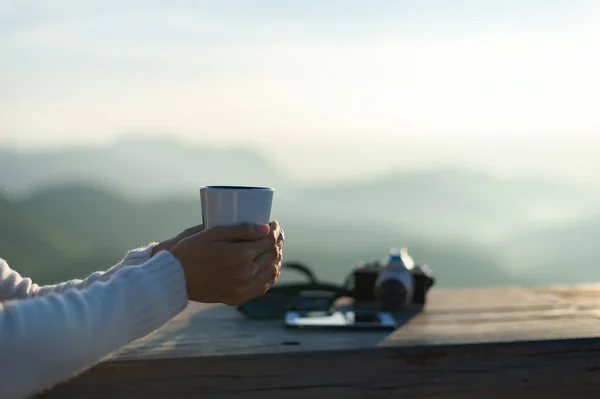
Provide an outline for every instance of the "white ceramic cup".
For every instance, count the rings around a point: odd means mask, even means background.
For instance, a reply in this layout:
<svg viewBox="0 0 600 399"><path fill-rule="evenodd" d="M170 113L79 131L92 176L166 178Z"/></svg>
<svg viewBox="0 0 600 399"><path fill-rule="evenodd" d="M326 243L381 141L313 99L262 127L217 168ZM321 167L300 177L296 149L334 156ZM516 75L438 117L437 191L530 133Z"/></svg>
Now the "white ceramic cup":
<svg viewBox="0 0 600 399"><path fill-rule="evenodd" d="M270 217L274 192L273 188L261 187L231 186L205 186L200 188L200 193L203 224L206 229L216 226L231 225L243 223L249 223L266 224L270 222Z"/></svg>

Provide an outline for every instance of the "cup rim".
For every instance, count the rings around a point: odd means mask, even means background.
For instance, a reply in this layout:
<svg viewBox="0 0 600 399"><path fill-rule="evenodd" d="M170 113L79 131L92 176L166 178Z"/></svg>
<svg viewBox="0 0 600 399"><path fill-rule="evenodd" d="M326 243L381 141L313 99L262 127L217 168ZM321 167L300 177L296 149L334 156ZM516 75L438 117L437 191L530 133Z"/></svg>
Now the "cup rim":
<svg viewBox="0 0 600 399"><path fill-rule="evenodd" d="M203 186L199 189L226 190L257 190L270 191L274 191L274 189L269 187L253 186L244 186L224 185L211 185L207 186Z"/></svg>

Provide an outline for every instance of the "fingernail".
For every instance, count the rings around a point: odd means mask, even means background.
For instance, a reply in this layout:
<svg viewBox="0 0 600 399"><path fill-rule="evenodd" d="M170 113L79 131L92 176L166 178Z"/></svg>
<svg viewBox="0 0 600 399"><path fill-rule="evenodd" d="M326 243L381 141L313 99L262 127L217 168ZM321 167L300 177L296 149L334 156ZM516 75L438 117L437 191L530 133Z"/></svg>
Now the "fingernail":
<svg viewBox="0 0 600 399"><path fill-rule="evenodd" d="M270 226L267 224L257 224L256 227L257 231L262 234L267 234L270 230Z"/></svg>

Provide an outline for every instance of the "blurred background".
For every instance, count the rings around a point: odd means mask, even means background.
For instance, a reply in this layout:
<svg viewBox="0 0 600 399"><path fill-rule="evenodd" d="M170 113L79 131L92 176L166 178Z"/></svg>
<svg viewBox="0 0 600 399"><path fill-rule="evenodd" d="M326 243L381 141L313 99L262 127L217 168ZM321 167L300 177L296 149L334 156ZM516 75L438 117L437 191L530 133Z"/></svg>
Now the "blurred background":
<svg viewBox="0 0 600 399"><path fill-rule="evenodd" d="M600 50L600 3L592 0L466 1L333 0L107 1L100 2L4 0L0 2L0 256L22 273L44 284L84 275L117 262L127 249L169 237L201 221L198 187L209 184L269 185L276 189L273 215L287 231L286 259L307 262L324 279L340 282L356 263L383 258L391 247L407 247L417 262L430 264L441 286L527 285L600 281Z"/></svg>

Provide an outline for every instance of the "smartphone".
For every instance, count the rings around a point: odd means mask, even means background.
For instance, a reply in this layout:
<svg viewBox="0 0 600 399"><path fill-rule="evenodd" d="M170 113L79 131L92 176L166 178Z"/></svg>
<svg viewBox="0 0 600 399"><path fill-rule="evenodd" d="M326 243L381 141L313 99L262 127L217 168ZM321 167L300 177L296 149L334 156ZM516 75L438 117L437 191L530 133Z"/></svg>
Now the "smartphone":
<svg viewBox="0 0 600 399"><path fill-rule="evenodd" d="M285 316L285 326L292 328L315 328L338 329L371 330L392 330L396 328L397 322L391 313L383 311L371 310L340 310L329 312L310 312L288 311Z"/></svg>

